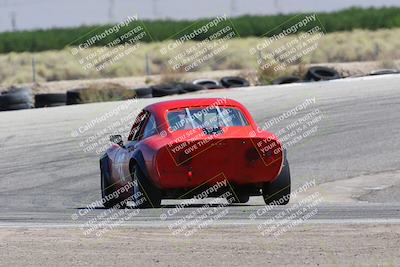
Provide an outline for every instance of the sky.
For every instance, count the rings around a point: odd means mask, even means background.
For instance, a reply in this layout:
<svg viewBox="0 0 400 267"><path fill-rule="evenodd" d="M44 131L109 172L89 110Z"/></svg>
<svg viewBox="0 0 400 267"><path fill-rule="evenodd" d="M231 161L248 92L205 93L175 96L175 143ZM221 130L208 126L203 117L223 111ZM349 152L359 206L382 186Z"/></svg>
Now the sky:
<svg viewBox="0 0 400 267"><path fill-rule="evenodd" d="M292 0L174 0L0 0L0 32L16 30L45 29L55 27L69 27L109 23L115 23L123 20L128 16L136 15L144 19L159 19L163 18L184 19L192 19L204 17L213 17L224 14L231 16L237 16L247 14L267 15L281 13L332 11L355 6L367 7L372 6L400 6L400 0Z"/></svg>

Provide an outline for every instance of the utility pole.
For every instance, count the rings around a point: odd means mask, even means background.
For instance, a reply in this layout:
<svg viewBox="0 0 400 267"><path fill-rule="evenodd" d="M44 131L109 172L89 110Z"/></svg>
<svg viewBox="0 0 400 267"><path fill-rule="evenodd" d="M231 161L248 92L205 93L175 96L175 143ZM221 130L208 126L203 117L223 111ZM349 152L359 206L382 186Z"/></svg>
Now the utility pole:
<svg viewBox="0 0 400 267"><path fill-rule="evenodd" d="M151 75L151 72L150 61L148 53L146 53L145 56L145 65L146 75Z"/></svg>
<svg viewBox="0 0 400 267"><path fill-rule="evenodd" d="M33 83L36 83L36 60L34 54L32 57L32 79Z"/></svg>
<svg viewBox="0 0 400 267"><path fill-rule="evenodd" d="M114 23L115 15L114 11L115 5L115 0L109 0L108 18L110 23Z"/></svg>
<svg viewBox="0 0 400 267"><path fill-rule="evenodd" d="M278 0L274 0L274 6L275 12L276 14L280 13L280 9L279 5Z"/></svg>
<svg viewBox="0 0 400 267"><path fill-rule="evenodd" d="M160 14L159 15L158 8L158 0L152 0L152 6L154 19L158 19Z"/></svg>
<svg viewBox="0 0 400 267"><path fill-rule="evenodd" d="M12 11L10 15L11 21L11 23L12 31L16 31L17 30L16 19L16 12L14 11Z"/></svg>
<svg viewBox="0 0 400 267"><path fill-rule="evenodd" d="M230 16L232 17L236 15L236 14L237 9L236 2L235 0L231 0L230 3Z"/></svg>

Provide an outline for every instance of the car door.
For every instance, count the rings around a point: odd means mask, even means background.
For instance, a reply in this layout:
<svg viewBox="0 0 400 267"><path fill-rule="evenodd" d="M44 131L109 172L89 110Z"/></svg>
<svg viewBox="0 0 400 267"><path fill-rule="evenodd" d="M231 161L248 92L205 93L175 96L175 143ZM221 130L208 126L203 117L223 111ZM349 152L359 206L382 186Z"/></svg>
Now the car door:
<svg viewBox="0 0 400 267"><path fill-rule="evenodd" d="M129 165L132 153L133 152L138 141L138 136L143 130L146 121L148 117L148 112L142 111L136 118L134 123L128 136L128 139L124 147L119 148L115 155L113 165L113 170L115 174L116 180L115 182L122 186L123 186L131 180Z"/></svg>
<svg viewBox="0 0 400 267"><path fill-rule="evenodd" d="M152 162L154 155L154 151L146 144L146 140L147 140L153 136L157 135L158 131L155 116L149 112L146 112L145 116L140 124L138 129L127 146L127 150L129 151L130 155L128 160L130 160L134 153L139 149L143 158L144 162L143 162L146 166L146 170L152 169ZM129 162L124 166L127 166L126 172L130 173L129 166Z"/></svg>

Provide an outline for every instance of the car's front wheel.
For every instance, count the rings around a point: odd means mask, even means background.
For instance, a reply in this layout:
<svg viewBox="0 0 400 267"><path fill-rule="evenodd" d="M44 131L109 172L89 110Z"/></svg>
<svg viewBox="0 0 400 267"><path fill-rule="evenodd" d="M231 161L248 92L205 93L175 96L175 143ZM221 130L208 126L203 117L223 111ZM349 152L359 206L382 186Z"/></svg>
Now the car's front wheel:
<svg viewBox="0 0 400 267"><path fill-rule="evenodd" d="M139 166L135 165L131 169L132 176L134 185L133 199L137 208L159 208L161 205L161 190L154 185L152 181L147 178L142 171Z"/></svg>
<svg viewBox="0 0 400 267"><path fill-rule="evenodd" d="M262 194L266 205L284 205L288 204L290 199L291 185L291 181L289 164L287 160L285 159L281 172L277 178L274 182L264 183L262 187Z"/></svg>

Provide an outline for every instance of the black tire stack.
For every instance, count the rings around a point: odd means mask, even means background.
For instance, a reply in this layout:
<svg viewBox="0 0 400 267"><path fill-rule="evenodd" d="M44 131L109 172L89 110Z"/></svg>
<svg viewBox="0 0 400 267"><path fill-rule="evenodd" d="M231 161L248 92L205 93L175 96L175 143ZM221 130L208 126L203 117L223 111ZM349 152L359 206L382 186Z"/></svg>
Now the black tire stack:
<svg viewBox="0 0 400 267"><path fill-rule="evenodd" d="M250 82L245 79L237 76L229 76L221 78L221 84L226 88L233 88L242 87L246 87L250 86Z"/></svg>
<svg viewBox="0 0 400 267"><path fill-rule="evenodd" d="M47 93L45 94L36 94L35 97L35 108L51 107L62 106L66 104L66 94L60 93Z"/></svg>
<svg viewBox="0 0 400 267"><path fill-rule="evenodd" d="M199 79L192 82L193 84L202 86L206 88L207 89L220 89L224 88L219 81L211 79Z"/></svg>
<svg viewBox="0 0 400 267"><path fill-rule="evenodd" d="M310 81L325 81L329 80L340 79L341 77L337 71L335 69L327 67L319 66L315 66L309 68L305 76L305 80Z"/></svg>
<svg viewBox="0 0 400 267"><path fill-rule="evenodd" d="M81 93L80 95L81 90L84 90L84 88L78 88L76 89L68 90L66 93L66 105L69 105L82 104L83 102L81 98Z"/></svg>
<svg viewBox="0 0 400 267"><path fill-rule="evenodd" d="M191 92L197 92L195 91L205 90L206 88L200 85L188 83L171 83L169 84L164 84L156 85L151 87L153 96L155 97L159 97L172 95L179 94L183 94Z"/></svg>
<svg viewBox="0 0 400 267"><path fill-rule="evenodd" d="M136 88L138 89L133 89L136 93L136 97L139 98L152 98L153 96L153 92L151 88Z"/></svg>
<svg viewBox="0 0 400 267"><path fill-rule="evenodd" d="M33 101L31 89L23 87L19 88L13 87L8 91L4 92L0 95L0 111L14 110L29 109L33 107Z"/></svg>

